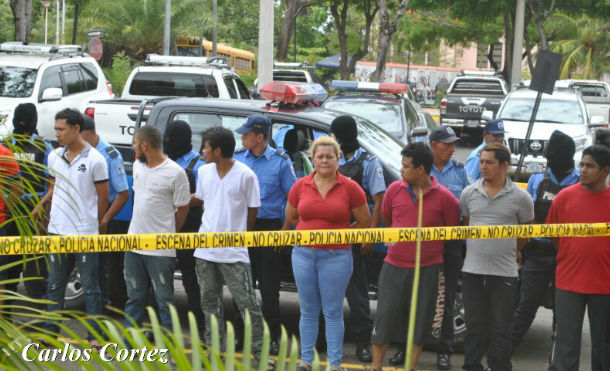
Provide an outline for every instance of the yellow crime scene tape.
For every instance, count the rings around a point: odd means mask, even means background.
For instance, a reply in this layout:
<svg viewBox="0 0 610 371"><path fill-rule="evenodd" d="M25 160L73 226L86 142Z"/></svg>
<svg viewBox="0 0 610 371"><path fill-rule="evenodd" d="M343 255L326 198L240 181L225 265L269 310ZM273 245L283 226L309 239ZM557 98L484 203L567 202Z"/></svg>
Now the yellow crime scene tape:
<svg viewBox="0 0 610 371"><path fill-rule="evenodd" d="M362 229L283 231L229 232L145 234L60 236L0 237L0 254L5 255L63 253L78 253L111 252L139 250L158 250L226 247L243 247L304 245L351 244L368 242L379 243L413 242L417 240L418 228L376 228L374 229ZM610 223L584 223L580 224L503 225L481 226L429 227L421 229L421 241L441 240L496 239L543 237L579 237L610 236Z"/></svg>

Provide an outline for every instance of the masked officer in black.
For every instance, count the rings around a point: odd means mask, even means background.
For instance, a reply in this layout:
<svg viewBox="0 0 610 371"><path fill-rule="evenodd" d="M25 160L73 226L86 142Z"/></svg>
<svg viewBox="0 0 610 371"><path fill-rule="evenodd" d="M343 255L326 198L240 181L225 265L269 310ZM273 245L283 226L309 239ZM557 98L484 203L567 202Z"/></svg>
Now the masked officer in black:
<svg viewBox="0 0 610 371"><path fill-rule="evenodd" d="M197 171L205 162L199 154L192 149L192 131L189 125L185 121L179 120L175 120L168 125L165 132L163 141L164 151L170 159L174 161L184 169L188 177L191 196L195 193L195 189L197 180ZM201 307L200 289L195 269L194 249L176 249L177 267L181 270L182 276L182 281L187 297L187 302L189 310L194 314L201 333L203 333L204 317ZM180 232L184 233L189 232L198 232L200 226L203 211L201 206L195 206L190 208L184 225Z"/></svg>
<svg viewBox="0 0 610 371"><path fill-rule="evenodd" d="M13 116L13 132L3 139L4 143L13 153L22 171L22 179L27 193L21 196L27 208L33 209L46 192L48 172L46 167L48 155L53 149L49 142L37 134L37 110L35 105L31 103L22 103L15 108ZM9 278L18 278L23 267L24 277L38 277L47 278L46 266L43 259L26 262L25 268L20 264L9 271ZM34 298L42 298L46 291L46 282L42 279L28 280L24 282L28 295ZM44 234L46 226L45 220L37 220L35 226L31 225L34 234ZM7 226L7 235L17 236L21 235L18 224L14 222ZM20 258L18 255L13 257Z"/></svg>
<svg viewBox="0 0 610 371"><path fill-rule="evenodd" d="M339 160L339 172L343 175L350 178L358 183L366 193L369 204L373 206L371 228L378 228L381 222L381 206L386 187L382 166L376 157L370 154L359 145L357 138L357 126L353 116L343 115L334 119L331 125L330 132L335 136L341 147L342 156ZM374 246L370 243L352 245L353 263L353 272L346 292L346 296L350 310L349 331L355 335L357 340L356 355L361 362L372 362L372 356L370 345L370 336L372 329L372 319L370 313L368 293L368 282L366 274L366 256L372 255Z"/></svg>
<svg viewBox="0 0 610 371"><path fill-rule="evenodd" d="M538 307L543 304L544 295L549 289L549 285L554 283L556 251L549 238L534 238L529 240L522 250L522 260L520 301L514 315L512 326L512 334L513 350L518 346L534 320ZM547 167L544 173L533 174L529 179L527 190L533 198L535 215L534 224L544 224L552 202L554 198L562 189L579 181L579 172L574 167L575 141L569 136L557 130L552 133L546 149Z"/></svg>

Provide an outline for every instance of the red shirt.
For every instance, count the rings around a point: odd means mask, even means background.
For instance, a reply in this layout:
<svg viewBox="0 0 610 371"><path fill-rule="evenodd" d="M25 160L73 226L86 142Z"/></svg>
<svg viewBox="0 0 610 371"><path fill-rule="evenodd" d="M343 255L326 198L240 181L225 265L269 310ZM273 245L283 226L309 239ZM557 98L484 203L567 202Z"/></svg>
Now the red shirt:
<svg viewBox="0 0 610 371"><path fill-rule="evenodd" d="M460 220L459 201L449 190L440 184L431 175L432 185L423 195L422 227L451 226L458 226ZM391 218L393 228L402 228L417 227L419 201L415 196L412 190L404 180L397 180L390 185L385 194L382 206L382 214L384 218ZM416 242L398 242L388 247L385 262L398 267L415 267ZM427 266L442 263L444 241L421 241L421 266Z"/></svg>
<svg viewBox="0 0 610 371"><path fill-rule="evenodd" d="M337 172L335 183L323 199L314 181L315 172L298 180L291 189L288 196L288 202L298 210L299 220L295 230L345 229L350 228L352 214L352 210L366 203L366 195L360 186L354 181ZM350 244L336 244L334 245L312 245L312 247L331 250L338 249L350 249Z"/></svg>
<svg viewBox="0 0 610 371"><path fill-rule="evenodd" d="M8 192L9 188L8 183L11 182L10 178L15 178L20 173L20 169L11 151L6 147L0 144L0 223L3 223L6 219L5 207L4 198L4 194Z"/></svg>
<svg viewBox="0 0 610 371"><path fill-rule="evenodd" d="M557 255L556 282L556 287L563 290L586 294L610 294L610 236L600 236L598 237L561 237ZM604 191L596 193L586 190L581 184L577 183L564 189L554 198L546 220L546 224L571 223L597 223L610 221L610 187Z"/></svg>

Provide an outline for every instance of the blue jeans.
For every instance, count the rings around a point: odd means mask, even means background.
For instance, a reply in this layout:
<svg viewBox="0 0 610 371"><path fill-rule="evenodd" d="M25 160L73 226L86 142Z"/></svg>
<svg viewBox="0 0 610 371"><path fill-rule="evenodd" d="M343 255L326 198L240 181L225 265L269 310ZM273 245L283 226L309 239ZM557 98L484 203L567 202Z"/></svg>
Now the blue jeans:
<svg viewBox="0 0 610 371"><path fill-rule="evenodd" d="M53 304L47 304L47 311L58 311L64 309L64 296L67 283L75 262L79 272L81 282L83 286L85 301L85 311L87 315L98 315L102 314L103 305L98 273L99 265L99 253L73 253L71 254L49 254L48 261L50 267L49 276L47 282L47 299L53 301ZM60 330L55 321L48 321L45 325L45 329L58 334ZM88 322L96 332L100 333L100 328L93 320L89 319ZM95 337L88 333L88 339L91 340Z"/></svg>
<svg viewBox="0 0 610 371"><path fill-rule="evenodd" d="M313 349L318 335L319 317L320 309L322 309L325 321L327 352L331 366L340 366L342 357L344 329L343 304L346 291L353 269L353 258L351 249L339 250L325 250L298 246L293 249L292 256L292 265L299 296L300 310L300 321L299 326L301 345L301 357L303 363L311 365L313 360Z"/></svg>
<svg viewBox="0 0 610 371"><path fill-rule="evenodd" d="M133 327L132 319L136 324L140 324L145 313L145 308L147 303L148 287L148 279L151 281L158 309L160 324L168 330L172 331L172 324L170 312L168 303L174 305L174 290L173 275L175 267L175 258L171 257L145 255L132 252L125 252L124 259L124 274L126 285L128 298L125 306L125 312L127 316L125 327Z"/></svg>

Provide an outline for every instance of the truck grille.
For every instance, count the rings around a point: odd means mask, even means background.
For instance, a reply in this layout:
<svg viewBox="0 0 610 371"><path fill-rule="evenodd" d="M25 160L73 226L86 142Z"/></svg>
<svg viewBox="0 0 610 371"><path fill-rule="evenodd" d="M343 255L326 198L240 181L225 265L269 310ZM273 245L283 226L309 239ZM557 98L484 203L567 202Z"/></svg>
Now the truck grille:
<svg viewBox="0 0 610 371"><path fill-rule="evenodd" d="M528 148L526 153L535 157L538 156L543 156L546 150L548 144L548 140L530 140ZM508 143L509 143L510 150L513 154L517 155L521 153L521 149L525 142L525 140L521 139L509 139Z"/></svg>

